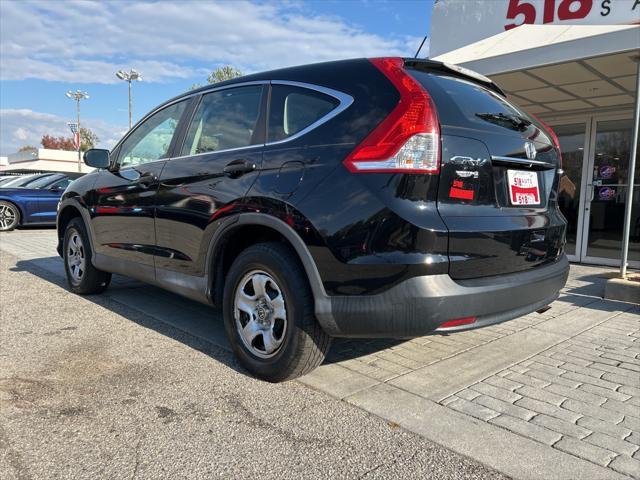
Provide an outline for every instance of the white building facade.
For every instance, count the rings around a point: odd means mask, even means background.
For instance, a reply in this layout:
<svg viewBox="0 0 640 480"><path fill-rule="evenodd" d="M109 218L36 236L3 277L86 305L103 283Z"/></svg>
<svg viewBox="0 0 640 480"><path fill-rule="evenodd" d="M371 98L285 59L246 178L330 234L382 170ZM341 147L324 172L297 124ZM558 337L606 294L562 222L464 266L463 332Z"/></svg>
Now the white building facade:
<svg viewBox="0 0 640 480"><path fill-rule="evenodd" d="M36 173L45 172L78 173L87 173L94 170L78 160L78 153L74 151L57 150L40 148L41 149L32 149L11 154L6 157L7 161L0 164L0 174Z"/></svg>

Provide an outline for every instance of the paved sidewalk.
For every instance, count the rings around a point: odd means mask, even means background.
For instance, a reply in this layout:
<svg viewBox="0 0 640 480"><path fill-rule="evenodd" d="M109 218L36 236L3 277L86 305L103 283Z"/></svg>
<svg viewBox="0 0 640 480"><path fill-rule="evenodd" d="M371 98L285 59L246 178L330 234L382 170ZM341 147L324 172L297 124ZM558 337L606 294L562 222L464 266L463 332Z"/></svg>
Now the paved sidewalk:
<svg viewBox="0 0 640 480"><path fill-rule="evenodd" d="M423 337L407 341L387 340L336 340L326 363L300 382L359 407L515 478L531 479L568 478L592 479L640 477L640 306L601 299L608 269L573 265L570 279L559 300L544 314L533 314L499 325L464 333ZM186 331L228 348L221 323L199 321L210 311L205 307L133 281L121 279L106 293L112 298ZM51 258L55 239L52 232L22 232L12 235L0 235L0 248L26 261L62 275L60 259Z"/></svg>

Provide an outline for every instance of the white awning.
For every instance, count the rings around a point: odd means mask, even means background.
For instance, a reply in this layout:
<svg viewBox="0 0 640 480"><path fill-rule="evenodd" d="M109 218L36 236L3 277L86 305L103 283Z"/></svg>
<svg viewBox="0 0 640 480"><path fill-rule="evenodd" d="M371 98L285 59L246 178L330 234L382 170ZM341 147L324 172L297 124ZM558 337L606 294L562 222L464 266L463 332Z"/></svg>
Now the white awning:
<svg viewBox="0 0 640 480"><path fill-rule="evenodd" d="M523 25L441 55L433 59L445 62L463 65L484 74L492 74L570 61L578 59L636 50L640 48L640 25Z"/></svg>
<svg viewBox="0 0 640 480"><path fill-rule="evenodd" d="M504 89L515 102L532 113L546 115L609 108L632 108L635 92L636 58L640 52L640 25L524 25L436 57L435 60L461 65L488 76Z"/></svg>

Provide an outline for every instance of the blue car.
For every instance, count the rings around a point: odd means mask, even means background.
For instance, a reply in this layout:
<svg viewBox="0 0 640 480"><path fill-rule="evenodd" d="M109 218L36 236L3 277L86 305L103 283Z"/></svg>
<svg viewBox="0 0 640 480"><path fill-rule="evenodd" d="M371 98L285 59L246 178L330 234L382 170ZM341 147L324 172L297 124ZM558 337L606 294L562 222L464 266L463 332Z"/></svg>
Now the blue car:
<svg viewBox="0 0 640 480"><path fill-rule="evenodd" d="M21 225L55 225L57 205L62 194L67 187L73 180L64 174L50 174L32 178L21 186L10 185L6 187L0 187L0 231L9 231Z"/></svg>

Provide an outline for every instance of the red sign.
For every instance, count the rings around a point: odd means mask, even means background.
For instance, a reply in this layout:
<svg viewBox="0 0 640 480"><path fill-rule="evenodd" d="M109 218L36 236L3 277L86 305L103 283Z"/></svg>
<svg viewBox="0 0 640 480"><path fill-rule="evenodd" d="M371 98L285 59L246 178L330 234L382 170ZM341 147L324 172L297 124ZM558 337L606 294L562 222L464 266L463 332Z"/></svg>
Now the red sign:
<svg viewBox="0 0 640 480"><path fill-rule="evenodd" d="M587 18L593 7L593 0L544 0L542 12L538 12L535 4L525 0L509 0L506 18L514 20L520 15L522 16L522 21L518 23L510 23L505 25L505 31L523 24L535 24L539 14L542 14L542 24L554 23L557 20L563 21L568 20L577 20Z"/></svg>

